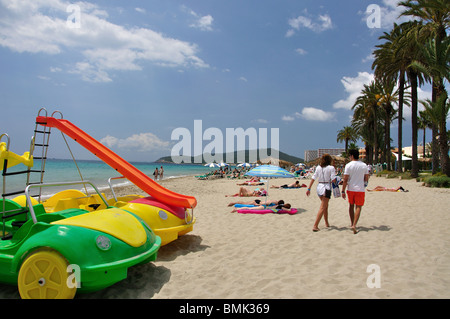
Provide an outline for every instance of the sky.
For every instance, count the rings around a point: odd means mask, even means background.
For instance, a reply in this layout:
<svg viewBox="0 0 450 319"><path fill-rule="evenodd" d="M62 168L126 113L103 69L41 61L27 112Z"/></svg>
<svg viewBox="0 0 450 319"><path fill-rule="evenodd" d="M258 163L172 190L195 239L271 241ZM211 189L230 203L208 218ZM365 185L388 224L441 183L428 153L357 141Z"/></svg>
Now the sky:
<svg viewBox="0 0 450 319"><path fill-rule="evenodd" d="M397 7L397 0L101 0L101 1L66 2L65 0L0 0L0 133L9 133L12 151L20 154L28 150L38 110L45 108L49 116L55 111L129 161L151 162L163 156L171 155L173 148L192 143L192 151L185 148L183 155L194 153L193 144L200 145L200 151L217 144L227 151L226 129L256 130L259 141L267 139L269 148L273 129L279 129L278 144L280 151L304 158L304 151L319 148L344 148L344 144L336 142L336 133L351 122L351 107L364 85L373 79L373 52L375 45L382 43L377 38L385 32L389 32L394 22L400 23L406 20L397 18L403 9ZM49 158L71 158L63 139L55 129L50 141ZM403 146L411 145L410 115L407 107L405 114ZM95 157L70 140L69 144L77 159L95 159ZM419 91L419 98L430 98L430 88L426 86ZM393 145L397 143L397 122L392 124ZM208 137L206 133L211 131L223 133ZM180 130L189 134L174 136ZM194 123L201 123L200 134ZM432 132L427 131L427 143Z"/></svg>

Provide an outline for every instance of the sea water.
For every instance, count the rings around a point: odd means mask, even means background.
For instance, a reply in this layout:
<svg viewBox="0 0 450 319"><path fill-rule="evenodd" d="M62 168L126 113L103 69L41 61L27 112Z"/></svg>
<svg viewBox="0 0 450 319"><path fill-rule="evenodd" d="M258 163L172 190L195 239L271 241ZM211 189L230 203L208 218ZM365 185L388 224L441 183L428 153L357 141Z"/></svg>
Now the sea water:
<svg viewBox="0 0 450 319"><path fill-rule="evenodd" d="M112 177L117 177L121 176L118 172L103 162L95 160L76 160L78 161L59 159L49 159L45 162L43 183L52 183L84 181L89 181L95 185L100 191L109 188L108 179ZM162 165L164 169L163 179L168 179L189 176L201 175L209 172L213 169L201 165L189 164L155 163L132 162L132 165L153 179L153 173L156 168L160 169ZM6 176L0 181L1 186L0 190L3 194L26 189L27 174ZM44 197L48 197L57 192L66 189L76 189L83 190L83 185L66 186L50 187L42 188L42 193ZM127 185L133 185L126 179L118 179L111 182L114 186ZM30 173L30 183L40 183L40 173ZM18 165L8 169L8 172L22 171L28 169L22 165ZM32 169L40 171L42 167L40 161L36 161ZM36 189L33 194L40 191ZM9 198L17 196L17 195L7 197Z"/></svg>

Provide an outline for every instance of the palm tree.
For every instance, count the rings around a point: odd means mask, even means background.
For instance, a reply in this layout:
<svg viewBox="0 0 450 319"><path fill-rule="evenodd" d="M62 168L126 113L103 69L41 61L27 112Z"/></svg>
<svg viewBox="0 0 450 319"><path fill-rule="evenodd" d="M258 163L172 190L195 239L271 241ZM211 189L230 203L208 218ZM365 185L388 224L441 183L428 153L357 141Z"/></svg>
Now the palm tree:
<svg viewBox="0 0 450 319"><path fill-rule="evenodd" d="M378 150L379 152L378 143L380 126L379 123L379 117L380 115L377 95L379 95L379 90L377 82L373 81L368 85L364 85L364 89L361 91L361 95L357 98L352 108L354 112L352 121L352 125L358 134L366 144L368 163L378 163Z"/></svg>
<svg viewBox="0 0 450 319"><path fill-rule="evenodd" d="M396 104L398 100L398 90L399 89L395 90L396 81L392 78L386 78L381 81L377 81L379 93L375 96L378 100L377 105L383 109L384 117L384 149L383 154L384 160L387 164L387 169L390 170L391 168L391 150L390 144L391 140L390 135L390 127L392 119L395 114L395 109L393 108L393 104Z"/></svg>
<svg viewBox="0 0 450 319"><path fill-rule="evenodd" d="M423 129L423 153L422 155L424 159L426 155L426 129L433 129L433 124L429 116L425 110L423 111L419 111L418 126L421 129ZM421 101L422 105L425 101ZM433 174L435 173L434 171Z"/></svg>
<svg viewBox="0 0 450 319"><path fill-rule="evenodd" d="M409 62L406 72L410 86L411 102L411 114L412 136L412 160L411 177L418 177L418 158L417 153L418 131L417 123L418 101L418 87L423 84L424 79L421 73L411 66L411 63L416 60L421 60L420 45L421 45L417 40L422 38L418 36L422 30L422 23L417 21L403 23L405 29L402 37L398 39L396 46L397 50L402 53L403 58L405 62Z"/></svg>
<svg viewBox="0 0 450 319"><path fill-rule="evenodd" d="M432 94L432 102L436 103L444 89L442 78L448 77L448 70L446 76L441 72L438 71L438 67L442 69L443 64L437 61L439 51L446 47L448 51L448 40L446 46L444 43L447 37L446 29L450 27L450 2L447 0L409 0L398 3L400 6L404 6L405 10L401 15L408 16L413 16L423 22L422 35L427 37L427 47L431 49L428 53L433 53L437 55L427 56L427 52L423 52L425 57L425 64L428 64L428 72L424 72L427 76L431 78L433 91ZM434 141L432 150L433 156L433 168L437 167L439 149ZM448 162L448 152L444 156L444 160ZM434 51L432 48L432 42L434 39ZM448 68L448 55L446 62ZM441 113L441 118L445 115ZM441 58L440 62L444 62ZM442 144L440 148L442 149Z"/></svg>
<svg viewBox="0 0 450 319"><path fill-rule="evenodd" d="M405 34L411 29L411 23L407 22L399 25L395 24L390 33L385 33L379 37L379 40L385 40L385 42L376 46L377 48L374 52L375 59L372 66L375 71L375 76L381 79L385 78L389 79L398 80L398 142L399 155L397 168L400 173L402 170L402 153L403 109L404 104L410 105L405 97L406 81L406 71L411 62L409 47L405 47L402 42L404 41Z"/></svg>
<svg viewBox="0 0 450 319"><path fill-rule="evenodd" d="M337 142L345 142L345 153L347 154L349 142L350 141L356 142L357 136L357 135L353 127L349 126L344 126L344 128L339 131L338 132L337 138Z"/></svg>
<svg viewBox="0 0 450 319"><path fill-rule="evenodd" d="M433 34L439 44L446 36L446 29L450 27L450 2L447 0L408 0L399 2L398 6L404 6L405 10L400 16L411 16L419 19L424 22L426 29Z"/></svg>
<svg viewBox="0 0 450 319"><path fill-rule="evenodd" d="M444 104L447 97L447 93L445 89L444 80L450 81L450 38L446 37L439 43L434 39L430 39L427 41L425 46L421 47L422 55L422 61L415 61L412 63L412 67L426 75L428 79L431 79L433 90L432 101L434 106L441 98L444 99ZM433 122L433 137L440 136L439 143L437 143L437 139L433 138L433 171L436 171L438 160L438 154L440 153L442 171L450 177L450 171L448 153L442 153L447 143L445 137L447 130L446 125L447 115L444 107L438 107L441 112L440 117Z"/></svg>
<svg viewBox="0 0 450 319"><path fill-rule="evenodd" d="M441 154L441 164L442 170L448 177L449 175L450 164L448 154L449 149L448 142L448 137L447 132L445 129L446 124L445 123L449 114L450 106L450 101L447 101L447 97L445 95L441 95L439 99L435 103L430 100L422 101L421 102L425 109L424 111L429 118L434 124L438 126L439 136L439 142ZM442 114L444 114L445 119L442 119Z"/></svg>

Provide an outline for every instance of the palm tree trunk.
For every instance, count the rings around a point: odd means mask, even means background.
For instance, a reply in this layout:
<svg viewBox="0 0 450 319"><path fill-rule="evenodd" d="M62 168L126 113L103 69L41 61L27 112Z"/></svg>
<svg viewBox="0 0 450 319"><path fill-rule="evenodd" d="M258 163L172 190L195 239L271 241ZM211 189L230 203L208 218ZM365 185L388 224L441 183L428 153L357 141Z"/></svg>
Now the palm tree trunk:
<svg viewBox="0 0 450 319"><path fill-rule="evenodd" d="M386 109L385 132L385 161L387 164L387 170L391 170L391 162L390 143L390 132L391 112L391 105L388 105Z"/></svg>
<svg viewBox="0 0 450 319"><path fill-rule="evenodd" d="M432 150L432 174L436 174L438 171L440 163L439 158L440 160L440 147L438 139L439 134L438 131L438 125L432 123L432 144L431 142ZM434 79L432 82L432 101L434 104L437 100L437 98L438 90L435 84Z"/></svg>
<svg viewBox="0 0 450 319"><path fill-rule="evenodd" d="M409 75L411 86L411 110L412 132L412 160L411 177L418 177L419 170L418 167L417 146L418 138L418 124L417 120L418 104L417 88L418 88L417 74L410 68Z"/></svg>
<svg viewBox="0 0 450 319"><path fill-rule="evenodd" d="M450 163L448 154L449 148L448 150L447 136L446 129L445 132L441 132L440 131L439 139L441 158L441 164L442 172L448 176L450 177ZM442 131L445 129L445 120L442 125L442 123L441 122L441 127L443 127Z"/></svg>
<svg viewBox="0 0 450 319"><path fill-rule="evenodd" d="M439 157L440 159L439 153L440 153L438 137L438 130L437 125L433 124L432 125L432 139L431 143L432 149L432 174L436 174L438 172L439 164Z"/></svg>
<svg viewBox="0 0 450 319"><path fill-rule="evenodd" d="M441 168L443 173L450 177L450 161L448 153L449 152L448 143L446 123L447 119L447 110L445 105L447 100L447 94L443 85L440 85L436 90L436 99L444 98L442 108L441 106L440 122L438 126L439 132L440 157L441 159Z"/></svg>
<svg viewBox="0 0 450 319"><path fill-rule="evenodd" d="M373 164L377 164L378 162L378 136L377 132L378 128L377 117L376 107L375 106L374 115L374 121L373 125L374 127L373 131L374 135L374 159Z"/></svg>
<svg viewBox="0 0 450 319"><path fill-rule="evenodd" d="M398 172L402 172L403 168L402 161L402 133L403 111L404 95L405 77L405 73L402 69L400 72L399 83L399 99L398 120L398 163L397 168Z"/></svg>
<svg viewBox="0 0 450 319"><path fill-rule="evenodd" d="M422 154L422 158L425 159L426 154L425 150L426 136L426 130L427 126L425 125L424 124L423 133L423 145Z"/></svg>

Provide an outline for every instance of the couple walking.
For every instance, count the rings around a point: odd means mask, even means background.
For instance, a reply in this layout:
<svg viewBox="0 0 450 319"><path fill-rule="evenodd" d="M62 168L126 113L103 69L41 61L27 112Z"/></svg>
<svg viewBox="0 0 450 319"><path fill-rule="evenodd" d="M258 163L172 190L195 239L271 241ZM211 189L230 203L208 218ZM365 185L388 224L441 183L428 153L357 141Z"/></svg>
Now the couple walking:
<svg viewBox="0 0 450 319"><path fill-rule="evenodd" d="M349 157L351 161L345 166L344 173L342 193L342 198L345 200L348 194L349 210L349 214L351 222L351 227L354 234L357 234L356 226L360 216L362 207L365 199L365 185L369 177L367 165L359 160L359 150L349 150ZM328 217L328 204L331 197L331 183L336 181L335 169L332 165L332 157L328 154L324 154L321 159L320 166L317 167L306 193L309 197L311 188L315 180L318 180L317 193L321 201L321 204L313 227L313 231L319 231L318 225L322 217L324 216L325 226L329 228ZM348 186L347 195L345 192Z"/></svg>

